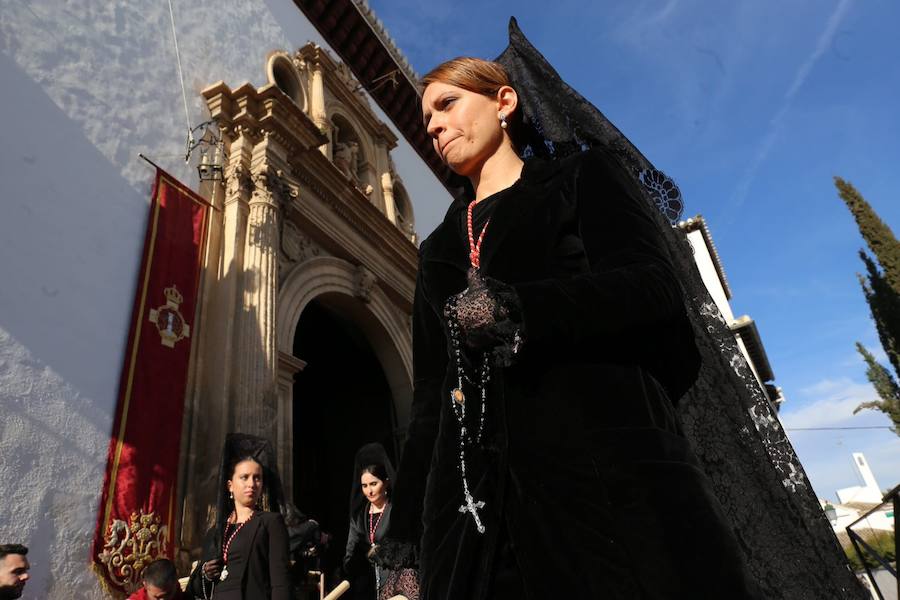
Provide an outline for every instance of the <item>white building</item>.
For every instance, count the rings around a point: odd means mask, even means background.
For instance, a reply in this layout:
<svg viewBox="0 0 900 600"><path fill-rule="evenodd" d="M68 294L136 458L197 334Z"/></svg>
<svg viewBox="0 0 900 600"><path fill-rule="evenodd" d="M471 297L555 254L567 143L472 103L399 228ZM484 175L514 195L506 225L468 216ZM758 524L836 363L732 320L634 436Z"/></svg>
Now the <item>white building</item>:
<svg viewBox="0 0 900 600"><path fill-rule="evenodd" d="M862 484L837 490L836 494L841 504L847 504L852 502L877 504L882 502L883 494L868 463L862 453L852 453L853 464Z"/></svg>
<svg viewBox="0 0 900 600"><path fill-rule="evenodd" d="M726 322L734 334L738 345L758 382L777 412L785 399L781 389L774 384L775 377L755 323L747 314L735 318L730 302L732 295L725 274L723 265L717 251L707 224L701 214L678 223L678 227L685 232L694 252L695 261L704 283L708 291Z"/></svg>
<svg viewBox="0 0 900 600"><path fill-rule="evenodd" d="M834 504L828 501L820 500L820 504L828 517L836 534L842 539L846 537L846 528L855 522L863 515L877 507L880 503L855 502L839 503ZM893 531L893 514L891 505L886 505L872 514L863 522L859 524L859 529L865 531L869 530L888 531ZM834 510L833 516L830 509Z"/></svg>
<svg viewBox="0 0 900 600"><path fill-rule="evenodd" d="M0 107L8 118L0 145L0 240L0 478L5 482L0 509L0 543L26 543L33 568L25 598L105 598L89 567L91 547L140 259L153 171L137 154L142 153L199 192L196 157L184 164L187 130L207 120L216 97L252 96L285 107L293 100L282 76L290 71L293 53L311 41L323 48L323 62L334 65L316 79L311 65L300 70L307 99L322 101L314 86L325 86L325 103L287 108L297 124L308 116L328 139L309 180L296 184L309 192L289 220L313 219L328 231L317 240L294 239L283 250L281 276L312 255L332 279L333 309L358 325L382 365L400 422L409 399L408 342L403 339L415 257L413 214L442 214L450 195L399 126L364 95L346 70L343 89L337 57L347 48L329 48L309 17L291 0L224 0L218 3L38 0L4 3L0 16L0 76L3 82ZM411 70L365 6L344 0L325 7L364 25L352 39L391 56L382 69L407 79ZM188 397L195 409L210 401L210 376L195 371L196 389ZM344 200L365 203L365 219L351 227L335 206ZM334 235L359 240L359 256L318 245ZM395 257L397 277L365 259L383 251ZM278 355L279 367L293 375L304 363ZM221 442L211 434L197 453L212 451ZM271 420L278 442L290 422ZM227 351L214 347L206 366L228 370L212 360ZM328 209L320 198L328 189L336 190ZM266 61L272 51L283 51L281 62ZM289 376L275 383L288 390L294 380ZM290 461L290 447L280 444L284 459ZM352 142L366 148L354 156ZM428 230L438 218L424 219ZM186 410L186 422L198 416ZM173 532L175 545L184 532Z"/></svg>

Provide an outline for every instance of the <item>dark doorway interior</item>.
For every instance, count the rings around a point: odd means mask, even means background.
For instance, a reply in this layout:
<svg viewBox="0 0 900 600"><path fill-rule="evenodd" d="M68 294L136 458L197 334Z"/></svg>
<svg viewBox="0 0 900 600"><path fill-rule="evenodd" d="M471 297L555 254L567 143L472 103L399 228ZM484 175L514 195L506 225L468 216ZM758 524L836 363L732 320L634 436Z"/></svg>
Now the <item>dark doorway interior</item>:
<svg viewBox="0 0 900 600"><path fill-rule="evenodd" d="M382 443L396 464L393 439L394 407L389 386L380 363L359 327L325 303L314 300L303 310L295 335L294 355L308 363L297 376L294 388L293 423L294 473L294 501L303 512L320 523L322 530L333 535L323 566L332 586L335 571L341 565L348 529L350 496L354 479L353 462L355 452L364 444L375 441Z"/></svg>

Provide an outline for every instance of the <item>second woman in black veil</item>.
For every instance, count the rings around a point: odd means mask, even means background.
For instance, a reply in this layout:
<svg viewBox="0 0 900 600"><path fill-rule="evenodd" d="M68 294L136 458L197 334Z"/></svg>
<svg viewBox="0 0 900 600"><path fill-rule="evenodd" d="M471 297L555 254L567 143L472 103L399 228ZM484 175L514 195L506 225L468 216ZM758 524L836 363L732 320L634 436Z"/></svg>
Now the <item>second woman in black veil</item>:
<svg viewBox="0 0 900 600"><path fill-rule="evenodd" d="M391 489L395 476L394 468L382 445L378 443L370 443L359 449L354 459L353 483L350 501L350 520L348 538L343 563L345 574L352 584L347 596L355 600L375 600L391 598L401 593L410 600L418 600L418 588L415 571L408 569L391 569L375 564L373 560L376 548L382 541L390 523L391 515Z"/></svg>
<svg viewBox="0 0 900 600"><path fill-rule="evenodd" d="M354 461L352 490L350 500L350 518L348 538L343 562L344 572L351 585L348 596L354 600L377 600L377 591L382 578L381 567L376 567L371 560L371 549L382 539L390 520L390 490L394 477L393 467L381 444L373 443L359 448Z"/></svg>

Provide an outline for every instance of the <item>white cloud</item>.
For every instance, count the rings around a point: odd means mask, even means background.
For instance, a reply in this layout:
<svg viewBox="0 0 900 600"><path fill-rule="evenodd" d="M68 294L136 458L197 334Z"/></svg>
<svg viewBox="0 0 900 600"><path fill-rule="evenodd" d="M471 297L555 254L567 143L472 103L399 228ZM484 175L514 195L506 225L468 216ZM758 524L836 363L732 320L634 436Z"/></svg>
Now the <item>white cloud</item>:
<svg viewBox="0 0 900 600"><path fill-rule="evenodd" d="M854 415L853 410L863 402L878 399L872 385L846 378L824 379L799 391L796 403L804 405L796 408L786 406L779 416L817 495L821 498L836 499L835 490L860 484L859 476L854 468L851 453L860 452L865 454L881 487L893 487L900 478L900 438L888 429L891 423L885 414L878 411L864 410ZM807 429L812 427L845 427L848 429ZM879 427L879 429L851 429L855 427Z"/></svg>
<svg viewBox="0 0 900 600"><path fill-rule="evenodd" d="M652 17L652 20L660 22L661 21L665 21L675 10L679 2L678 0L670 0L657 14Z"/></svg>
<svg viewBox="0 0 900 600"><path fill-rule="evenodd" d="M648 39L655 39L662 32L674 15L680 0L670 0L657 10L658 2L651 0L647 2L638 2L630 5L627 11L615 16L618 24L610 33L612 37L621 43L640 46L645 44Z"/></svg>
<svg viewBox="0 0 900 600"><path fill-rule="evenodd" d="M800 396L812 399L798 408L786 406L779 416L786 429L837 426L864 426L871 425L873 413L866 411L853 415L853 411L860 403L877 399L877 395L870 384L857 382L848 378L832 379L827 378L800 390Z"/></svg>
<svg viewBox="0 0 900 600"><path fill-rule="evenodd" d="M852 0L840 0L828 20L818 39L814 50L799 68L785 94L781 105L771 120L757 152L739 181L731 197L731 206L734 210L743 204L759 169L768 157L783 127L783 123L797 93L803 85L814 67L825 51L830 46L839 26L849 10Z"/></svg>
<svg viewBox="0 0 900 600"><path fill-rule="evenodd" d="M864 454L882 491L894 487L900 480L900 438L891 432L886 431L876 433L866 432L835 438L821 438L817 432L811 432L800 438L792 439L798 455L818 497L836 500L836 490L857 485L863 485L863 481L855 469L851 454L858 451Z"/></svg>
<svg viewBox="0 0 900 600"><path fill-rule="evenodd" d="M888 429L890 421L882 412L867 410L853 416L853 410L862 402L877 399L877 395L869 383L846 378L826 378L798 391L796 397L799 408L786 406L779 416L809 478L819 497L834 499L835 490L859 484L859 478L854 468L851 453L864 452L881 487L893 487L900 479L900 438ZM822 428L845 427L849 429L828 429L810 430L805 428ZM879 427L884 429L851 429L856 427Z"/></svg>

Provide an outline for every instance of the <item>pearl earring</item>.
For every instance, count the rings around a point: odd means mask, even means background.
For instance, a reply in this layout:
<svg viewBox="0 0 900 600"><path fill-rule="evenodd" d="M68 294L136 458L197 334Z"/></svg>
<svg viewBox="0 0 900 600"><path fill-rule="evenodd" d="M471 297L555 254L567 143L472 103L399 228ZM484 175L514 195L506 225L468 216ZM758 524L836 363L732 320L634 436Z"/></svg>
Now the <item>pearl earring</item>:
<svg viewBox="0 0 900 600"><path fill-rule="evenodd" d="M507 129L508 125L505 113L500 113L499 115L500 125L502 129Z"/></svg>

